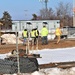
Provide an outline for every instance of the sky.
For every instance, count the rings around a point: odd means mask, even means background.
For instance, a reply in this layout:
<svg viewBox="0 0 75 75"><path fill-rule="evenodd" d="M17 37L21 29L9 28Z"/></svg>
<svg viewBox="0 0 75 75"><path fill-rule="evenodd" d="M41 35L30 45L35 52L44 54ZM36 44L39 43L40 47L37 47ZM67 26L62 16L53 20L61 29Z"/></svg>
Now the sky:
<svg viewBox="0 0 75 75"><path fill-rule="evenodd" d="M9 11L7 12L12 16L12 20L30 20L32 18L32 14L35 14L33 13L38 14L39 14L39 10L45 7L44 2L40 2L39 0L0 0L0 19L3 15L4 10L5 11ZM48 0L47 8L48 7L49 8L53 8L53 9L57 6L58 6L59 1L60 2L73 4L73 0Z"/></svg>

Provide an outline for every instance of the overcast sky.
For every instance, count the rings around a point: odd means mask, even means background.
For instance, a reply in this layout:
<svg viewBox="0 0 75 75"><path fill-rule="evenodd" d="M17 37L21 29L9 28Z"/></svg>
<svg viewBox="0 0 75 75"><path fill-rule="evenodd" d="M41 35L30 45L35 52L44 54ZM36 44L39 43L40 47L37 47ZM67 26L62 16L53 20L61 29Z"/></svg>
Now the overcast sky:
<svg viewBox="0 0 75 75"><path fill-rule="evenodd" d="M43 2L39 2L39 0L0 0L0 19L2 16L4 11L8 11L12 17L12 20L16 20L20 19L18 20L31 19L32 17L33 12L34 13L39 14L39 10L45 7L44 3ZM48 3L48 8L51 8L49 7L54 8L58 5L59 1L60 2L73 4L73 0L49 0Z"/></svg>

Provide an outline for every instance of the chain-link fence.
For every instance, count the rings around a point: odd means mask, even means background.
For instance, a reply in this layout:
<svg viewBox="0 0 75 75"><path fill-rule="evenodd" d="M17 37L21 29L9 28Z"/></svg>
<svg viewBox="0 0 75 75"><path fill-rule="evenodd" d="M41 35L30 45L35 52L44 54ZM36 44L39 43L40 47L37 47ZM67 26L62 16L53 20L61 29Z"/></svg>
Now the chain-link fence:
<svg viewBox="0 0 75 75"><path fill-rule="evenodd" d="M35 71L39 70L38 69L38 62L36 58L37 57L28 57L26 53L26 50L22 48L21 50L21 47L23 46L19 45L18 44L18 49L17 51L16 45L0 45L0 54L3 56L0 56L0 74L7 74L20 73L27 73Z"/></svg>
<svg viewBox="0 0 75 75"><path fill-rule="evenodd" d="M66 36L66 38L75 38L75 27L64 27L62 30L63 34L61 35Z"/></svg>

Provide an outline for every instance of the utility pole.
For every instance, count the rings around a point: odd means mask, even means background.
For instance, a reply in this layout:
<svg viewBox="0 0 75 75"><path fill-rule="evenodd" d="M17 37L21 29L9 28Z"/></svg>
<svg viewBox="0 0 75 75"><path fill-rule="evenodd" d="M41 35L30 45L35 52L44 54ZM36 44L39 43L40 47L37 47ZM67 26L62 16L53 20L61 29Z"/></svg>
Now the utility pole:
<svg viewBox="0 0 75 75"><path fill-rule="evenodd" d="M45 0L45 4L46 16L46 20L48 16L47 15L48 8L47 7L48 0Z"/></svg>
<svg viewBox="0 0 75 75"><path fill-rule="evenodd" d="M73 27L75 27L75 0L73 0Z"/></svg>
<svg viewBox="0 0 75 75"><path fill-rule="evenodd" d="M45 8L47 12L47 6L48 0L43 1L45 2Z"/></svg>
<svg viewBox="0 0 75 75"><path fill-rule="evenodd" d="M40 2L44 2L45 4L45 5L46 17L47 19L47 13L48 7L47 6L48 0L39 0Z"/></svg>
<svg viewBox="0 0 75 75"><path fill-rule="evenodd" d="M47 11L47 6L48 0L39 0L40 2L44 2L45 4L45 8Z"/></svg>

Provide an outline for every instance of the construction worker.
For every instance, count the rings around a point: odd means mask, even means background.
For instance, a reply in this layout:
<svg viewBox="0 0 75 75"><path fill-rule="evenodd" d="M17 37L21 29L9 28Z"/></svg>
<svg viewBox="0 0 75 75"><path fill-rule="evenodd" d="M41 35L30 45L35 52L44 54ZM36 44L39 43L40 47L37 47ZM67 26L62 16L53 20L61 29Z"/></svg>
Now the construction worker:
<svg viewBox="0 0 75 75"><path fill-rule="evenodd" d="M59 26L58 28L56 28L55 32L55 36L57 40L56 43L57 45L60 41L60 40L62 32Z"/></svg>
<svg viewBox="0 0 75 75"><path fill-rule="evenodd" d="M45 25L44 25L41 31L42 42L42 46L44 43L45 45L48 44L48 37L47 39L48 34L48 30Z"/></svg>
<svg viewBox="0 0 75 75"><path fill-rule="evenodd" d="M37 28L33 29L35 30L35 36L34 41L34 45L36 45L39 35L39 32Z"/></svg>
<svg viewBox="0 0 75 75"><path fill-rule="evenodd" d="M30 35L32 39L32 44L34 45L35 44L35 40L36 34L35 33L35 29L32 29L30 33Z"/></svg>
<svg viewBox="0 0 75 75"><path fill-rule="evenodd" d="M23 45L26 45L26 41L28 37L28 33L27 29L24 29L23 34L22 32L23 38Z"/></svg>

